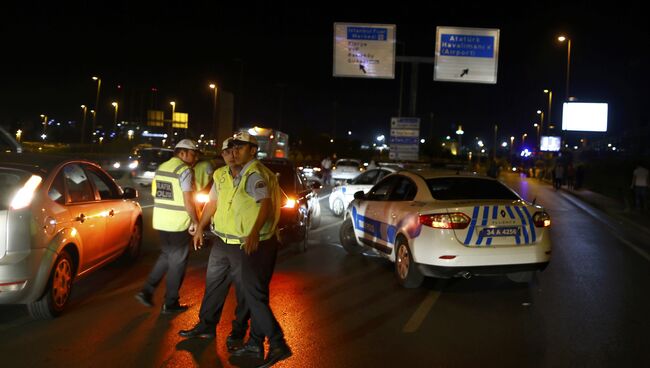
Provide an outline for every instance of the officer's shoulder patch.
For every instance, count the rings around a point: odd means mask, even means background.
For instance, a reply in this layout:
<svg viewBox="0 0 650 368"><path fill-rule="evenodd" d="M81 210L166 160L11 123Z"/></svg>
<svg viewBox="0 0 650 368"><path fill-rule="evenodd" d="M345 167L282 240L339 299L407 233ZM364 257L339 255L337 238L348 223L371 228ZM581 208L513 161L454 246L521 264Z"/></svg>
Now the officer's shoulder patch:
<svg viewBox="0 0 650 368"><path fill-rule="evenodd" d="M256 182L254 188L257 189L265 188L267 185L265 181L264 180L260 180Z"/></svg>

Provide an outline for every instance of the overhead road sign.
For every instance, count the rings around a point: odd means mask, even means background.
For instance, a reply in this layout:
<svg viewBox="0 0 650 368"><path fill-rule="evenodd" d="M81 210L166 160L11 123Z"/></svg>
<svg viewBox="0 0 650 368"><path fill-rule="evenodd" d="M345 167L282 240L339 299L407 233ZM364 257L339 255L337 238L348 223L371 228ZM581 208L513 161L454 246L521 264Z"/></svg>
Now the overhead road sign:
<svg viewBox="0 0 650 368"><path fill-rule="evenodd" d="M419 135L420 119L411 117L395 117L391 119L390 140L389 138L390 146L389 158L396 160L417 160L419 155Z"/></svg>
<svg viewBox="0 0 650 368"><path fill-rule="evenodd" d="M394 79L396 26L391 24L338 23L334 23L334 46L333 77L350 77Z"/></svg>
<svg viewBox="0 0 650 368"><path fill-rule="evenodd" d="M447 27L437 27L436 34L434 81L445 81L471 83L478 83L497 84L497 76L499 40L500 29Z"/></svg>

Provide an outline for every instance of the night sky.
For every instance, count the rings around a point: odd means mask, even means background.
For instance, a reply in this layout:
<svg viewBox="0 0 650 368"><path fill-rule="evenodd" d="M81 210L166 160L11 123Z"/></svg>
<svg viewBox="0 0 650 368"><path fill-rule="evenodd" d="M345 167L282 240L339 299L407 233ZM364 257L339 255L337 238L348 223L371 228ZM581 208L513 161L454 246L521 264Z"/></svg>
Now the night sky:
<svg viewBox="0 0 650 368"><path fill-rule="evenodd" d="M396 65L396 80L337 78L332 77L333 22L397 24L397 40L405 45L406 55L434 57L436 26L499 28L501 32L497 85L433 82L433 65L420 65L417 114L422 118L422 136L451 134L460 122L468 135L489 137L494 124L498 124L503 136L534 134L532 123L539 120L535 110L548 108L544 88L554 90L553 121L561 121L561 100L565 97L566 45L555 41L561 32L572 38L571 94L581 101L610 103L610 134L648 123L648 72L650 49L650 26L638 7L616 2L616 6L594 5L586 1L568 3L533 1L513 7L491 2L430 2L426 5L405 1L383 5L379 2L351 5L347 2L313 6L283 1L248 2L232 5L217 1L185 2L134 1L112 2L79 1L66 4L27 2L3 11L0 29L3 43L0 74L0 124L11 127L39 120L42 113L60 121L81 119L80 104L94 105L96 86L91 75L102 75L101 120L112 120L111 100L120 100L121 119L137 118L152 104L166 110L171 99L177 102L176 110L190 113L190 123L205 127L212 115L212 92L207 86L211 81L241 97L241 125L259 124L283 129L295 137L305 134L325 133L343 137L351 129L355 137L368 142L379 133L388 134L389 120L398 112L400 65ZM405 89L404 112L409 105ZM153 97L150 90L154 86L158 91ZM404 55L400 44L397 55Z"/></svg>

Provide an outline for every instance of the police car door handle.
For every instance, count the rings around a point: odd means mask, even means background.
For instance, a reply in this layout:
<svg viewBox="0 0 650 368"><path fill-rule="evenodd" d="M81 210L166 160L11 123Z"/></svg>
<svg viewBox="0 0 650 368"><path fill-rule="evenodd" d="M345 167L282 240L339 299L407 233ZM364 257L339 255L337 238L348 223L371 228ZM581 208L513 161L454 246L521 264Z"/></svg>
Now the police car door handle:
<svg viewBox="0 0 650 368"><path fill-rule="evenodd" d="M82 223L85 221L86 217L82 212L80 215L76 217L75 221L78 221Z"/></svg>

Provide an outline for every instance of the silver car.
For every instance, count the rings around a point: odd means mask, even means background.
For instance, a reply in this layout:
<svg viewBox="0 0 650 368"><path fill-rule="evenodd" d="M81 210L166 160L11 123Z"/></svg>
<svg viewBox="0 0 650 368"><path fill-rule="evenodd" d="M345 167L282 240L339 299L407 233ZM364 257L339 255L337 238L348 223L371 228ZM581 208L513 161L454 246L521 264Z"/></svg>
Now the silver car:
<svg viewBox="0 0 650 368"><path fill-rule="evenodd" d="M63 312L71 293L73 280L94 271L121 256L131 260L137 257L140 251L142 235L142 209L134 199L139 195L135 189L129 188L122 190L108 174L97 165L88 161L56 158L42 154L2 154L0 158L0 266L0 304L26 304L31 315L35 318L53 318Z"/></svg>

